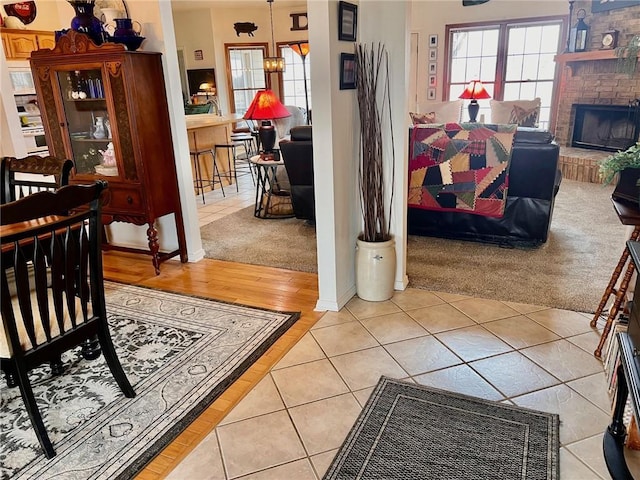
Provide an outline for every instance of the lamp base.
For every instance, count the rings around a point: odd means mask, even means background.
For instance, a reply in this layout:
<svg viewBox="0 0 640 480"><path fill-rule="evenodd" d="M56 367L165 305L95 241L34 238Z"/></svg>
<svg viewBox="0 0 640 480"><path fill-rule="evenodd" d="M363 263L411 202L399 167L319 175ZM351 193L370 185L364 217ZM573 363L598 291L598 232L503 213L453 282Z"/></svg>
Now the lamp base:
<svg viewBox="0 0 640 480"><path fill-rule="evenodd" d="M476 99L472 99L469 105L468 106L468 111L470 119L469 122L474 123L476 123L476 119L479 111L479 105Z"/></svg>
<svg viewBox="0 0 640 480"><path fill-rule="evenodd" d="M273 152L276 139L276 132L274 127L269 120L263 120L258 130L259 139L262 146L262 150L266 153Z"/></svg>

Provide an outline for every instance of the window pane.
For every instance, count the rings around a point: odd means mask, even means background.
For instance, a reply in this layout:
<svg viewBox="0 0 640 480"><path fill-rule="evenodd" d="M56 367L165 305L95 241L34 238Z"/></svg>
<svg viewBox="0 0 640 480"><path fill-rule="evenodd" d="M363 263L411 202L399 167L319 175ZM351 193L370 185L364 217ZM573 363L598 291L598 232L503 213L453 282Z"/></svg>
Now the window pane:
<svg viewBox="0 0 640 480"><path fill-rule="evenodd" d="M550 54L540 54L539 64L538 79L548 79L552 80L554 78L555 70L556 65L553 59L556 53Z"/></svg>
<svg viewBox="0 0 640 480"><path fill-rule="evenodd" d="M525 29L526 33L525 38L525 53L539 53L540 49L540 45L542 36L542 26L530 26Z"/></svg>
<svg viewBox="0 0 640 480"><path fill-rule="evenodd" d="M519 99L532 99L536 98L536 83L532 82L527 82L529 83L524 83L520 84L520 94Z"/></svg>
<svg viewBox="0 0 640 480"><path fill-rule="evenodd" d="M467 57L480 57L483 53L483 31L474 31L469 33L468 48Z"/></svg>
<svg viewBox="0 0 640 480"><path fill-rule="evenodd" d="M467 56L467 46L468 32L454 32L452 36L452 58L461 58Z"/></svg>
<svg viewBox="0 0 640 480"><path fill-rule="evenodd" d="M537 55L525 55L523 61L522 75L521 80L533 80L537 79L538 71L538 59Z"/></svg>
<svg viewBox="0 0 640 480"><path fill-rule="evenodd" d="M481 65L481 58L467 58L467 69L465 77L465 80L468 82L475 79L480 79Z"/></svg>
<svg viewBox="0 0 640 480"><path fill-rule="evenodd" d="M520 83L507 83L504 87L504 91L503 100L516 100L520 98Z"/></svg>
<svg viewBox="0 0 640 480"><path fill-rule="evenodd" d="M560 25L556 24L551 25L545 25L542 30L542 34L540 42L540 51L543 53L550 53L555 54L558 49L558 41L560 34Z"/></svg>
<svg viewBox="0 0 640 480"><path fill-rule="evenodd" d="M522 71L523 55L509 55L507 58L505 81L511 81L518 80L522 79Z"/></svg>
<svg viewBox="0 0 640 480"><path fill-rule="evenodd" d="M524 53L525 35L525 28L511 28L509 31L509 35L508 54L512 55Z"/></svg>
<svg viewBox="0 0 640 480"><path fill-rule="evenodd" d="M451 83L457 83L464 82L466 78L466 59L462 58L452 60L451 69Z"/></svg>
<svg viewBox="0 0 640 480"><path fill-rule="evenodd" d="M488 30L484 30L483 51L484 55L495 55L498 50L498 44L499 30L496 28Z"/></svg>
<svg viewBox="0 0 640 480"><path fill-rule="evenodd" d="M483 57L482 61L481 70L481 74L479 78L484 82L493 82L495 81L497 57Z"/></svg>

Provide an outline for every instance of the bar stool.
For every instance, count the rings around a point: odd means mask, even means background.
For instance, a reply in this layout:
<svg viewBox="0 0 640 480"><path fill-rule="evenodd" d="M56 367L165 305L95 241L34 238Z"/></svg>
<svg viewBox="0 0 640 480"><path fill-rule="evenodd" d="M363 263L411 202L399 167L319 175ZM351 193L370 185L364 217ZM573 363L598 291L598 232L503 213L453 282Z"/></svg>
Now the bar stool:
<svg viewBox="0 0 640 480"><path fill-rule="evenodd" d="M619 261L614 270L607 287L590 323L590 327L596 327L599 319L609 298L613 295L614 301L612 306L609 311L603 331L598 345L594 353L597 358L601 358L602 350L613 323L618 313L623 307L623 301L635 268L633 262L629 261L629 250L625 247ZM629 240L640 240L640 211L638 207L628 202L611 198L615 210L620 220L623 225L632 225L634 228L630 236ZM627 262L628 264L623 277L618 288L615 287ZM634 292L634 295L640 295L640 292Z"/></svg>
<svg viewBox="0 0 640 480"><path fill-rule="evenodd" d="M203 203L205 204L205 197L204 186L210 186L212 190L215 189L215 184L219 184L224 197L226 197L223 186L221 175L217 166L215 154L214 150L210 148L202 148L204 149L190 150L190 154L193 160L194 164L195 177L194 180L194 186L196 190L196 195L201 194ZM207 154L211 155L213 163L213 177L210 179L203 179L199 158L203 154Z"/></svg>
<svg viewBox="0 0 640 480"><path fill-rule="evenodd" d="M232 179L235 181L237 193L239 192L238 177L245 175L250 175L253 183L255 185L254 173L249 160L249 154L245 149L245 158L238 157L237 152L237 148L240 146L244 146L242 142L232 141L225 144L214 144L214 164L217 159L218 153L218 149L226 150L228 163L228 171L219 175L230 180Z"/></svg>

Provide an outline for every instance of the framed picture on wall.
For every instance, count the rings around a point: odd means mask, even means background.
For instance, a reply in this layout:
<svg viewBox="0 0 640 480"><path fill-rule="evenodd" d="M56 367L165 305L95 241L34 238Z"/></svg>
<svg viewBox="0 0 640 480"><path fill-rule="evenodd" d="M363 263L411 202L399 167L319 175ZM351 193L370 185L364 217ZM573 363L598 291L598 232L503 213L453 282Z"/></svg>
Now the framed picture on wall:
<svg viewBox="0 0 640 480"><path fill-rule="evenodd" d="M428 56L429 61L435 61L437 58L437 48L430 48L429 51L429 58Z"/></svg>
<svg viewBox="0 0 640 480"><path fill-rule="evenodd" d="M339 1L339 17L338 21L339 35L339 40L344 41L349 41L353 42L356 40L357 24L357 5L343 1Z"/></svg>
<svg viewBox="0 0 640 480"><path fill-rule="evenodd" d="M435 87L437 83L436 75L430 75L428 79L428 83L429 87Z"/></svg>
<svg viewBox="0 0 640 480"><path fill-rule="evenodd" d="M355 54L345 53L341 53L340 62L340 90L349 89L356 89L356 61Z"/></svg>
<svg viewBox="0 0 640 480"><path fill-rule="evenodd" d="M429 36L429 46L430 48L434 48L437 47L438 43L438 38L437 34L432 34L430 35Z"/></svg>
<svg viewBox="0 0 640 480"><path fill-rule="evenodd" d="M593 13L622 8L634 6L638 6L638 0L593 0L591 9Z"/></svg>
<svg viewBox="0 0 640 480"><path fill-rule="evenodd" d="M427 99L430 100L435 100L436 98L436 88L428 88L427 93Z"/></svg>
<svg viewBox="0 0 640 480"><path fill-rule="evenodd" d="M435 62L431 62L430 64L429 62L428 73L432 75L433 75L437 73L437 65Z"/></svg>

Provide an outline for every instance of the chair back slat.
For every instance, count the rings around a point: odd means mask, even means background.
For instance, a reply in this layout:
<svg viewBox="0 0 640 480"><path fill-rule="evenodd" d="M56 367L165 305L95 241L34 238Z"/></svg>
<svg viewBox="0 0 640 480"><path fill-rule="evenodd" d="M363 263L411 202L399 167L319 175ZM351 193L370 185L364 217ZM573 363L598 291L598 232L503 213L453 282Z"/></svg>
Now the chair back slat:
<svg viewBox="0 0 640 480"><path fill-rule="evenodd" d="M76 281L76 268L79 264L78 257L78 246L76 242L76 237L72 234L71 230L68 226L64 236L64 248L65 252L64 259L64 273L64 287L68 312L69 312L73 328L76 328L76 310L75 295L76 291L75 287Z"/></svg>
<svg viewBox="0 0 640 480"><path fill-rule="evenodd" d="M47 270L46 257L41 240L37 237L34 242L33 255L33 263L35 290L40 321L39 324L46 336L47 342L51 342L51 330L49 321L43 321L43 319L49 319L49 305L47 291Z"/></svg>
<svg viewBox="0 0 640 480"><path fill-rule="evenodd" d="M78 297L79 297L84 321L87 321L88 317L88 304L90 300L90 291L88 279L89 277L89 257L91 244L90 243L86 228L82 228L79 243L80 245L78 279Z"/></svg>
<svg viewBox="0 0 640 480"><path fill-rule="evenodd" d="M63 250L61 237L55 230L52 234L50 249L50 280L51 296L53 301L55 317L58 323L59 331L64 331L64 327L63 323L64 317L63 299L64 281L64 264L62 252Z"/></svg>
<svg viewBox="0 0 640 480"><path fill-rule="evenodd" d="M23 354L38 349L95 318L93 305L97 302L99 311L104 313L104 294L101 288L92 290L90 284L103 285L100 257L100 194L106 187L106 182L100 181L90 186L73 185L61 188L55 192L39 192L17 201L0 206L0 224L5 225L40 218L37 226L10 230L14 232L2 236L3 267L0 271L3 292L13 284L18 306L15 310L15 302L2 300L2 319L13 354L21 350ZM23 328L28 340L28 346L18 332ZM17 328L7 328L6 323L18 323ZM6 264L11 257L11 265Z"/></svg>
<svg viewBox="0 0 640 480"><path fill-rule="evenodd" d="M23 248L18 241L14 242L13 269L15 279L16 295L24 329L30 342L33 347L37 345L35 329L34 316L31 299L31 288L29 282L29 267L30 259L26 257Z"/></svg>

